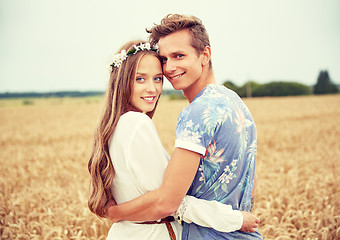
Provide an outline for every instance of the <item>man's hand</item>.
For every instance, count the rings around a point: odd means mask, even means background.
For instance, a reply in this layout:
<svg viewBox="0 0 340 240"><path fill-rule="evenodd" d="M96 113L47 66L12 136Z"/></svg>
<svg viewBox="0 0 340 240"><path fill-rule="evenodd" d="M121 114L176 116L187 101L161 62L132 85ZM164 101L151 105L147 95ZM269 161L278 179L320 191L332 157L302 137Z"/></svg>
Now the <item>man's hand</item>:
<svg viewBox="0 0 340 240"><path fill-rule="evenodd" d="M257 228L259 223L260 223L260 220L252 214L249 213L244 211L241 211L241 212L243 216L243 223L241 228L240 231L247 232L255 232L255 228Z"/></svg>
<svg viewBox="0 0 340 240"><path fill-rule="evenodd" d="M114 222L118 222L119 221L115 221L114 217L109 215L108 212L109 214L109 208L113 206L117 205L114 199L112 198L111 197L107 203L106 203L104 207L104 211L105 217L109 219Z"/></svg>

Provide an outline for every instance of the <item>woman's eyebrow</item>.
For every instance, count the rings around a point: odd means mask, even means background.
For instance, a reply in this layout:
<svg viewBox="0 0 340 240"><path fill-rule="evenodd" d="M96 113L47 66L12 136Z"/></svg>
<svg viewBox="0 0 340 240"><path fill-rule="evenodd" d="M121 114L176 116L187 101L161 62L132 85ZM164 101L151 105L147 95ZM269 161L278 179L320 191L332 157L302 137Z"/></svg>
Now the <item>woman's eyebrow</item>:
<svg viewBox="0 0 340 240"><path fill-rule="evenodd" d="M136 72L136 75L144 75L142 76L147 75L146 73L138 72Z"/></svg>

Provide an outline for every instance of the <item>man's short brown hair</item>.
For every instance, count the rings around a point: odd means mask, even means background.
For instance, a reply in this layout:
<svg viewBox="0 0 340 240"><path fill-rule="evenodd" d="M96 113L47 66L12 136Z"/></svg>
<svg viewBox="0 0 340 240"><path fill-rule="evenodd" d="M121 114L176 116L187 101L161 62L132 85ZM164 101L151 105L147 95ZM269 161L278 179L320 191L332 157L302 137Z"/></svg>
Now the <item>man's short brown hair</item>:
<svg viewBox="0 0 340 240"><path fill-rule="evenodd" d="M167 36L173 33L178 31L188 29L192 36L191 44L195 49L199 56L203 51L206 46L210 47L210 43L208 34L205 28L200 19L194 16L181 15L177 14L169 14L164 17L159 25L155 24L152 28L145 30L150 33L149 40L152 45L157 44L160 38ZM210 68L211 66L211 60L210 62Z"/></svg>

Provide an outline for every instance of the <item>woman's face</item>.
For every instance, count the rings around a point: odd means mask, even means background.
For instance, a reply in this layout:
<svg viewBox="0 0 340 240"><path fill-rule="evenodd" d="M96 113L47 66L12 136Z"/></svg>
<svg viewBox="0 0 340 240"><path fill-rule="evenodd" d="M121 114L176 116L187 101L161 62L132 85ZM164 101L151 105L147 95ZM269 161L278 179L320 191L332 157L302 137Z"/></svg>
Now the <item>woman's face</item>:
<svg viewBox="0 0 340 240"><path fill-rule="evenodd" d="M151 112L155 107L157 101L162 91L163 83L163 76L161 63L157 57L153 55L144 55L141 59L137 68L136 77L133 84L132 93L130 102L134 107L138 109L144 113Z"/></svg>

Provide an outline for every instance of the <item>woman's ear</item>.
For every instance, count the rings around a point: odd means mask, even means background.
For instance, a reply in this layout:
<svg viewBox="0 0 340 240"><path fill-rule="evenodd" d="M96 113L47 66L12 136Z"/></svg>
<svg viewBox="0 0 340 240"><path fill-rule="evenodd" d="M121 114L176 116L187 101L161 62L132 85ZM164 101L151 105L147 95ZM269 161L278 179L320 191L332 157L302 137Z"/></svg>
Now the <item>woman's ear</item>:
<svg viewBox="0 0 340 240"><path fill-rule="evenodd" d="M211 58L211 48L208 46L206 46L203 50L201 56L202 54L203 59L202 57L202 64L203 66L208 65Z"/></svg>

